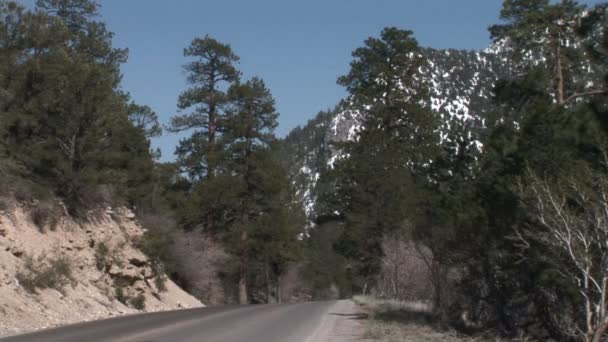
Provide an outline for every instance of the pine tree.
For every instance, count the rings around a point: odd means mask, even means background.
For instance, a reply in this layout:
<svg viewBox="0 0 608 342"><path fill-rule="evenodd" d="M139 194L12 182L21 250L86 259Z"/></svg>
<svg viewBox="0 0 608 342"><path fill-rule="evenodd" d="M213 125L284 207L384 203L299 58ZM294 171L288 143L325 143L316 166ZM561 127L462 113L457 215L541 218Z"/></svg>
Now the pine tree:
<svg viewBox="0 0 608 342"><path fill-rule="evenodd" d="M60 18L70 30L77 31L86 30L88 26L94 18L98 16L99 5L95 1L87 0L36 0L36 7L49 14Z"/></svg>
<svg viewBox="0 0 608 342"><path fill-rule="evenodd" d="M506 0L501 11L501 18L504 23L492 26L490 30L493 39L497 42L501 41L507 44L512 52L516 62L523 63L524 73L531 68L540 68L548 75L543 78L547 90L559 105L566 105L577 99L606 93L606 89L602 87L589 86L589 82L594 76L588 72L590 61L581 46L583 42L577 32L585 7L572 0L563 0L557 3L552 3L548 0Z"/></svg>
<svg viewBox="0 0 608 342"><path fill-rule="evenodd" d="M286 171L275 158L271 149L276 142L274 134L278 115L275 110L273 97L261 79L254 78L246 82L234 84L228 91L230 102L222 144L225 148L225 172L222 177L228 179L231 185L231 194L224 196L229 199L224 207L224 217L229 216L230 220L225 221L225 230L222 234L229 249L238 258L239 302L245 305L248 301L247 285L248 269L256 255L263 255L262 262L267 271L272 266L278 267L275 273L282 273L283 260L289 259L287 250L295 241L298 234L287 217L293 199L286 197L290 190ZM270 280L268 276L266 285L270 286Z"/></svg>
<svg viewBox="0 0 608 342"><path fill-rule="evenodd" d="M427 212L424 224L417 233L428 244L432 244L434 255L447 255L448 260L440 260L445 265L460 265L470 272L462 279L461 286L467 293L465 306L490 313L489 317L505 331L516 331L534 323L540 323L551 337L558 340L567 339L582 312L577 306L581 299L563 277L556 275L554 265L562 260L541 244L521 245L517 237L524 232L544 229L529 219L535 208L525 206L522 194L531 184L528 174L542 175L543 179L554 180L580 176L587 168L602 169L602 152L606 147L599 116L594 117L593 110L602 101L594 89L602 90L603 83L586 67L596 70L602 62L593 60L585 49L591 31L577 33L583 8L574 2L524 1L505 1L502 16L506 23L491 28L494 38L512 48L516 77L497 82L495 97L500 110L486 120L486 133L483 142L484 149L470 178L456 175L436 184L437 189L423 206ZM592 79L596 88L580 88Z"/></svg>
<svg viewBox="0 0 608 342"><path fill-rule="evenodd" d="M277 158L276 153L274 149L258 153L253 162L254 168L250 181L257 187L250 189L249 210L253 214L248 220L251 224L248 244L251 252L249 263L255 262L261 264L264 275L264 282L266 286L266 299L269 304L273 296L279 303L281 299L281 278L287 271L290 264L295 263L300 257L300 242L299 238L304 232L305 218L302 206L296 199L286 170ZM251 205L252 201L257 201L256 205Z"/></svg>
<svg viewBox="0 0 608 342"><path fill-rule="evenodd" d="M370 284L379 268L382 236L392 231L406 229L409 212L413 207L419 182L424 181L426 170L439 151L438 116L429 109L428 90L415 76L424 61L420 58L418 42L412 36L412 32L391 28L383 29L380 38L366 39L365 46L353 52L354 60L349 74L340 78L339 83L347 87L351 95L348 105L349 110L356 110L363 114L364 122L354 142L343 144L341 151L343 157L323 181L333 184L334 191L323 196L325 210L330 213L338 212L343 223L342 234L336 245L339 251L356 265L352 271L359 279L356 285L360 291Z"/></svg>
<svg viewBox="0 0 608 342"><path fill-rule="evenodd" d="M180 165L193 179L211 178L215 175L219 157L218 154L221 149L217 147L217 140L225 131L225 116L224 109L228 102L226 87L239 80L240 74L234 65L240 60L233 52L230 46L208 36L194 39L189 47L184 50L184 56L194 58L194 60L186 64L184 68L188 74L188 81L192 86L180 94L177 106L182 110L192 110L188 113L178 114L172 118L168 129L173 132L194 130L191 136L181 141L176 151Z"/></svg>
<svg viewBox="0 0 608 342"><path fill-rule="evenodd" d="M38 2L40 11L28 12L11 2L1 5L10 14L1 21L2 40L1 57L10 69L2 77L2 93L4 97L2 113L3 139L7 147L8 157L22 166L28 177L53 189L64 201L73 214L83 213L87 206L109 204L115 199L119 201L132 201L129 191L140 186L152 161L149 149L149 142L142 130L134 127L129 120L129 97L120 90L120 66L126 59L127 50L112 48L112 33L107 30L104 23L95 21L97 4L93 1L58 0Z"/></svg>
<svg viewBox="0 0 608 342"><path fill-rule="evenodd" d="M137 129L141 130L148 139L162 135L162 129L160 125L158 120L158 116L149 106L145 105L138 105L132 102L129 107L129 119Z"/></svg>

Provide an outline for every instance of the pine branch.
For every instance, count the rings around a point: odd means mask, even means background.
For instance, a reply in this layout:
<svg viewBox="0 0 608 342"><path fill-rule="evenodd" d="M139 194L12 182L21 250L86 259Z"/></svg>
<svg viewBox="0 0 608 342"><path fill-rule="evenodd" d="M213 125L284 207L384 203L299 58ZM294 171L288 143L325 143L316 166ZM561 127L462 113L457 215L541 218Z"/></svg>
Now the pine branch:
<svg viewBox="0 0 608 342"><path fill-rule="evenodd" d="M594 89L596 90L592 90L584 92L575 93L569 96L565 101L565 103L567 103L575 99L588 96L597 95L608 94L608 89Z"/></svg>

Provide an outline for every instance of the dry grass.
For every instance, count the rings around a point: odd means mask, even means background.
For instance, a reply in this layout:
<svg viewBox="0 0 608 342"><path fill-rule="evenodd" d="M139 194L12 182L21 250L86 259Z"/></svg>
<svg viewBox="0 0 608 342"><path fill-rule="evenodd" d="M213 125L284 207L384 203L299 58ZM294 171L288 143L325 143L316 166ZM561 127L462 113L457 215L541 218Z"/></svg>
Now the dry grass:
<svg viewBox="0 0 608 342"><path fill-rule="evenodd" d="M450 332L442 332L425 325L410 323L405 324L396 322L389 322L371 319L368 323L364 338L372 341L393 342L427 342L439 341L452 342L475 341L482 341L470 338L466 338Z"/></svg>
<svg viewBox="0 0 608 342"><path fill-rule="evenodd" d="M65 256L56 256L47 260L44 255L40 255L37 259L30 256L25 257L24 269L18 272L15 277L23 288L32 293L35 293L37 289L52 288L62 292L65 286L69 284L76 285L76 280L73 274L71 260Z"/></svg>
<svg viewBox="0 0 608 342"><path fill-rule="evenodd" d="M429 342L433 341L462 342L496 341L492 339L467 337L450 330L442 329L434 322L430 305L422 302L401 302L393 300L380 300L369 297L356 296L352 299L367 311L369 316L364 337L365 341L398 342Z"/></svg>
<svg viewBox="0 0 608 342"><path fill-rule="evenodd" d="M431 304L420 301L415 302L415 301L406 302L395 300L385 299L378 299L367 296L354 296L353 299L357 304L370 310L374 313L405 311L413 313L417 313L423 315L430 315L432 312Z"/></svg>

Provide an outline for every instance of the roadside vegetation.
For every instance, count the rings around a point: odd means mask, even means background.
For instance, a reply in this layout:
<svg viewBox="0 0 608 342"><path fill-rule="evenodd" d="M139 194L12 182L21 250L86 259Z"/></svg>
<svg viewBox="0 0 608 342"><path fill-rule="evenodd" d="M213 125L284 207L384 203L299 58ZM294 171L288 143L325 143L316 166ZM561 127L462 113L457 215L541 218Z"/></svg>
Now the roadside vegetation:
<svg viewBox="0 0 608 342"><path fill-rule="evenodd" d="M354 296L352 300L363 309L366 315L365 331L362 337L363 341L397 342L430 342L435 341L460 342L501 341L497 338L484 336L476 337L467 336L447 326L435 317L430 303L420 302L406 302L393 299L389 300L378 299L370 296Z"/></svg>
<svg viewBox="0 0 608 342"><path fill-rule="evenodd" d="M566 341L602 341L608 327L607 303L608 261L607 231L608 128L606 124L607 98L608 5L604 3L589 8L575 1L505 0L500 15L500 22L489 29L496 49L511 72L494 84L490 92L492 106L478 124L472 120L442 118L432 102L433 83L423 81L422 73L431 68L412 32L388 27L354 51L350 71L338 80L351 94L341 109L363 117L355 139L336 144L337 154L332 168L323 169L319 181L315 230L332 240L321 244L337 268L327 272L342 298L361 293L389 299L430 302L432 320L473 335L490 331L500 337Z"/></svg>
<svg viewBox="0 0 608 342"><path fill-rule="evenodd" d="M30 217L32 221L41 233L44 233L47 229L52 231L56 230L58 224L60 219L63 214L62 209L55 201L51 200L45 200L41 201L38 201L29 209Z"/></svg>
<svg viewBox="0 0 608 342"><path fill-rule="evenodd" d="M311 123L322 128L336 112L355 113L362 120L349 141L327 141L317 132L299 128L292 134L309 143L290 156L275 134L279 116L272 93L261 77L243 78L236 49L209 36L194 37L183 53L187 86L176 99L176 112L164 127L151 107L134 102L123 88L121 70L129 51L113 47L113 34L99 16L99 3L93 0L38 0L32 9L11 0L0 0L0 196L30 208L30 218L42 233L56 228L64 214L85 222L109 207L129 206L147 231L138 245L151 259L158 289L163 289L165 275L201 297L212 290L219 303L256 303L343 298L370 294L389 302L360 301L370 312L368 338L409 339L413 331L423 339L462 339L453 329L476 337L488 333L505 338L600 342L608 330L608 4L587 7L573 0L504 0L499 22L489 30L506 72L487 93L492 105L476 120L463 108L448 122L432 101L434 82L423 82L420 74L431 69L413 32L389 26L354 50L349 71L337 80L350 94L335 110L324 113ZM62 288L72 281L69 259L29 259L17 278L26 289ZM285 161L305 157L310 149L321 149L314 204L304 206ZM163 163L150 141L164 132L184 134L176 148L173 162ZM143 297L126 294L124 281L114 283L115 296L129 306L144 308ZM114 251L98 244L95 263L100 270L106 269Z"/></svg>
<svg viewBox="0 0 608 342"><path fill-rule="evenodd" d="M151 148L151 140L164 132L157 114L147 105L134 102L123 88L121 70L128 57L128 50L114 47L112 33L100 16L100 3L94 0L38 0L28 8L14 0L0 0L0 196L27 208L32 221L42 233L54 230L66 214L78 222L93 220L110 209L122 206L131 207L147 232L138 244L151 260L157 289L164 291L166 278L171 277L186 289L208 281L182 271L190 256L172 243L188 234L191 240L211 242L229 256L220 274L211 275L222 284L223 302L257 303L282 300L281 279L300 258L302 243L298 238L306 227L302 207L296 199L286 169L276 154L279 142L274 133L278 116L273 97L262 78L243 79L237 67L239 58L230 45L208 36L196 37L184 50L184 69L188 86L176 100L179 110L165 127L169 133L187 131L177 147L174 162L160 163L160 152ZM96 267L103 271L111 261L113 251L100 244L96 250ZM25 282L38 276L32 271L22 276ZM124 299L139 307L139 300Z"/></svg>
<svg viewBox="0 0 608 342"><path fill-rule="evenodd" d="M26 255L24 258L25 261L23 269L16 274L16 279L23 288L32 293L35 293L37 289L44 289L51 288L63 292L65 286L75 284L75 280L72 273L72 263L68 257L64 256L59 256L47 257L43 255L36 257Z"/></svg>
<svg viewBox="0 0 608 342"><path fill-rule="evenodd" d="M113 278L113 284L114 296L118 301L127 306L132 307L140 311L145 309L145 295L141 293L137 294L132 294L128 293L128 288L130 284L128 280L121 278Z"/></svg>

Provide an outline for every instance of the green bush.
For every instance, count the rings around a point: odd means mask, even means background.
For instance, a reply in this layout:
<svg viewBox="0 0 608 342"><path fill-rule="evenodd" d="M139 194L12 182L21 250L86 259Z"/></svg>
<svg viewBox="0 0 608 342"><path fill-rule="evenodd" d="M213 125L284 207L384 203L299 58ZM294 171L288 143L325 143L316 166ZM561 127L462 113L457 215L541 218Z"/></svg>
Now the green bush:
<svg viewBox="0 0 608 342"><path fill-rule="evenodd" d="M52 191L47 185L39 184L28 179L20 176L9 175L9 179L7 181L7 185L4 192L7 195L12 195L19 203L31 203L36 200L43 201L52 201L55 197Z"/></svg>
<svg viewBox="0 0 608 342"><path fill-rule="evenodd" d="M16 274L16 278L24 289L31 293L35 293L37 289L52 288L63 292L66 285L76 283L72 273L72 265L70 260L64 256L58 256L48 260L44 260L46 256L42 255L35 259L30 256L26 256L24 268Z"/></svg>
<svg viewBox="0 0 608 342"><path fill-rule="evenodd" d="M101 242L96 245L95 250L95 262L96 268L100 271L106 271L107 268L112 265L116 265L119 267L123 267L123 262L120 257L119 251L124 248L124 243L120 243L113 248L110 248L106 242Z"/></svg>
<svg viewBox="0 0 608 342"><path fill-rule="evenodd" d="M172 242L170 235L156 230L148 230L144 235L137 245L151 261L151 266L155 277L154 281L158 290L162 292L166 291L165 282L167 278L166 274L171 272L175 267L175 261L171 253L170 246ZM151 225L147 224L143 227L148 227ZM143 221L146 221L144 217Z"/></svg>
<svg viewBox="0 0 608 342"><path fill-rule="evenodd" d="M32 194L30 193L29 188L21 187L20 187L15 190L13 194L16 200L21 203L28 202L30 202L33 198Z"/></svg>
<svg viewBox="0 0 608 342"><path fill-rule="evenodd" d="M115 278L113 283L114 289L115 298L120 302L126 305L128 305L129 297L126 293L126 288L128 285L127 281L121 278Z"/></svg>

